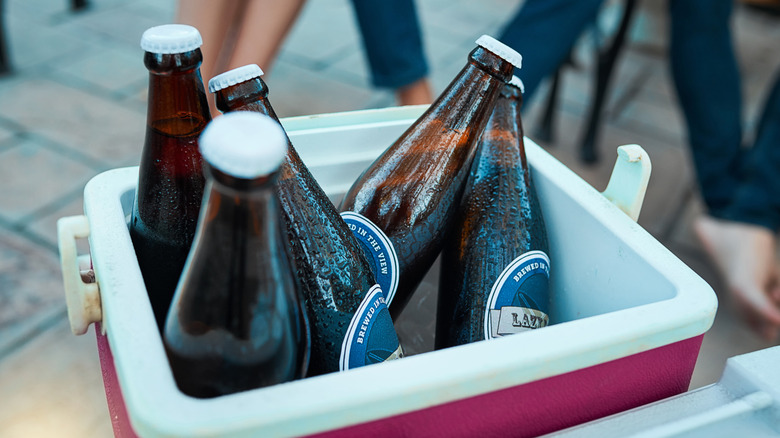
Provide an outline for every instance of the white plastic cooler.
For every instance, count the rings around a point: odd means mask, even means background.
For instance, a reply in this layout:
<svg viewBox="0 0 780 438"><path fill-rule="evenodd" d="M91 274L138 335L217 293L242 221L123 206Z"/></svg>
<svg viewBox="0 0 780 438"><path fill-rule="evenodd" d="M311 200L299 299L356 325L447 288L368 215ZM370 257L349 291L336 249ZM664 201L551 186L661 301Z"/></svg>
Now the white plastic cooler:
<svg viewBox="0 0 780 438"><path fill-rule="evenodd" d="M179 392L169 369L126 226L137 178L137 168L115 169L96 176L85 188L84 217L64 218L60 224L60 243L69 309L74 331L83 333L90 322L100 320L106 335L97 334L108 401L117 436L171 437L252 436L532 436L551 432L687 391L703 335L713 322L718 301L710 287L612 202L527 138L525 147L549 232L552 298L550 327L517 335L409 357L395 361L211 399L194 399ZM425 107L406 107L284 119L284 124L297 150L328 194L337 199L361 172L421 114ZM627 156L637 151L627 148L606 194L636 217L646 181L648 161ZM98 286L81 283L74 241L77 236L87 237Z"/></svg>

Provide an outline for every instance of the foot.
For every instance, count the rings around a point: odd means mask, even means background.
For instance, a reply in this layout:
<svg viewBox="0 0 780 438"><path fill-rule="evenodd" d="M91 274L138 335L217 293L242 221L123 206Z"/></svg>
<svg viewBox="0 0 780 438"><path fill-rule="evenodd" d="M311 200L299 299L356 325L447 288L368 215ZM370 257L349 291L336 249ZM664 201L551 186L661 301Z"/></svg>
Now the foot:
<svg viewBox="0 0 780 438"><path fill-rule="evenodd" d="M775 236L770 230L763 227L744 223L717 219L709 216L703 216L696 220L694 226L695 232L705 249L712 258L726 281L734 301L750 326L768 341L774 340L780 332L780 287L777 263L775 259L776 243Z"/></svg>
<svg viewBox="0 0 780 438"><path fill-rule="evenodd" d="M432 101L432 93L430 85L426 78L422 78L406 86L400 88L396 90L396 95L399 105L407 105L430 104Z"/></svg>

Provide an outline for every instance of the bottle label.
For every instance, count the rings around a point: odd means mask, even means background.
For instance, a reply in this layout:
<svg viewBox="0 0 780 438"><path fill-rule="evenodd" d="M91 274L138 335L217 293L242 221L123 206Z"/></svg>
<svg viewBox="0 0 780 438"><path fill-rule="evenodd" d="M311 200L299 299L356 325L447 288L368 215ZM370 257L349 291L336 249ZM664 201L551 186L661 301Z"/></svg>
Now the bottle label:
<svg viewBox="0 0 780 438"><path fill-rule="evenodd" d="M549 287L549 272L550 266L549 257L542 251L534 250L523 254L514 260L503 270L498 279L494 284L488 297L484 326L485 340L547 326L549 322L549 318L546 312Z"/></svg>
<svg viewBox="0 0 780 438"><path fill-rule="evenodd" d="M398 258L392 243L382 230L365 217L357 213L348 211L340 214L360 243L372 264L376 280L383 292L389 307L395 295L399 279Z"/></svg>
<svg viewBox="0 0 780 438"><path fill-rule="evenodd" d="M343 342L340 357L340 367L341 371L399 358L403 355L395 329L380 286L377 284L372 287L366 295L361 304L353 316Z"/></svg>

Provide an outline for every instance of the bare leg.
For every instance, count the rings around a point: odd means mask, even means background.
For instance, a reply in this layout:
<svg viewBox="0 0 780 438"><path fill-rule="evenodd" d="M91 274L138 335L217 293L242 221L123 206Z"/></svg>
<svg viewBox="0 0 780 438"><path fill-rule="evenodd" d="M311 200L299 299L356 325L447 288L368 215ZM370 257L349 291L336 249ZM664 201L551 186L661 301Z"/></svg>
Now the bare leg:
<svg viewBox="0 0 780 438"><path fill-rule="evenodd" d="M225 59L233 45L230 29L236 24L239 13L244 6L244 2L239 0L179 0L176 13L176 22L193 26L198 29L203 40L202 50L203 54L203 62L201 66L201 74L205 84L214 76L224 71ZM219 114L214 103L213 97L207 92L212 116Z"/></svg>
<svg viewBox="0 0 780 438"><path fill-rule="evenodd" d="M252 0L247 4L236 40L236 44L227 63L227 70L254 63L259 65L265 72L269 72L285 37L294 23L304 3L304 0Z"/></svg>
<svg viewBox="0 0 780 438"><path fill-rule="evenodd" d="M752 328L767 340L774 340L780 331L780 288L777 263L775 259L776 241L774 234L767 228L751 224L717 219L709 216L703 216L697 220L694 226L698 237L707 251L713 259L727 283L730 292L736 304Z"/></svg>
<svg viewBox="0 0 780 438"><path fill-rule="evenodd" d="M433 98L430 84L427 78L422 78L406 86L401 87L396 90L396 97L400 105L407 105L430 104Z"/></svg>

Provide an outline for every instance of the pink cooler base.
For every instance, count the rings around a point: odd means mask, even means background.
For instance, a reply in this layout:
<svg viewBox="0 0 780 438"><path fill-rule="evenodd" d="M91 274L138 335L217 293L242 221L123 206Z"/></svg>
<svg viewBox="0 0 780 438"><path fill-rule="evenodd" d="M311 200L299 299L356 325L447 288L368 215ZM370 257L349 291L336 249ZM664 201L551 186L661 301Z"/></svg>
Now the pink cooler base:
<svg viewBox="0 0 780 438"><path fill-rule="evenodd" d="M549 433L679 394L687 391L704 334L696 337L602 364L506 389L430 408L311 436L321 438L380 436L405 437L425 436L430 437L531 437Z"/></svg>
<svg viewBox="0 0 780 438"><path fill-rule="evenodd" d="M458 401L311 436L321 438L363 437L367 436L406 437L424 436L429 437L531 437L549 433L679 394L687 391L704 334L634 355L564 374ZM132 429L119 386L107 337L101 335L97 326L97 339L108 405L116 437L137 437Z"/></svg>
<svg viewBox="0 0 780 438"><path fill-rule="evenodd" d="M114 365L113 357L107 336L101 334L101 323L95 323L95 328L97 339L97 343L108 408L111 418L114 436L118 438L136 438L137 436L132 428L124 401Z"/></svg>

